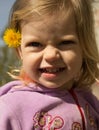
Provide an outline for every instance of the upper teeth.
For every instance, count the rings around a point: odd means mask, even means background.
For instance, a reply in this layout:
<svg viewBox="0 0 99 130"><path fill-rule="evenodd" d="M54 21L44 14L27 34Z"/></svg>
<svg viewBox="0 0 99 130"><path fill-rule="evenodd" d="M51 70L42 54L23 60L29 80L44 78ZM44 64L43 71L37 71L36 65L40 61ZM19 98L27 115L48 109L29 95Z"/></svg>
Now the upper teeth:
<svg viewBox="0 0 99 130"><path fill-rule="evenodd" d="M39 70L42 72L44 72L55 73L63 70L65 68L52 68L54 69L50 68L43 68Z"/></svg>
<svg viewBox="0 0 99 130"><path fill-rule="evenodd" d="M46 71L51 73L52 72L57 72L61 69L47 69L49 68L45 69Z"/></svg>

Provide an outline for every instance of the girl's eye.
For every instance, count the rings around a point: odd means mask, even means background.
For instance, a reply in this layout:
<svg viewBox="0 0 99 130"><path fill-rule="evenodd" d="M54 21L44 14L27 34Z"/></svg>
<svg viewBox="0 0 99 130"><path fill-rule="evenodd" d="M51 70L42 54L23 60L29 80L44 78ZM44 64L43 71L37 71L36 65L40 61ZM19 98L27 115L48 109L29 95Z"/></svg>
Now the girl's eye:
<svg viewBox="0 0 99 130"><path fill-rule="evenodd" d="M31 42L27 45L29 46L36 47L41 47L42 46L41 43L37 42Z"/></svg>
<svg viewBox="0 0 99 130"><path fill-rule="evenodd" d="M74 44L75 42L71 40L68 40L60 42L60 45L63 45Z"/></svg>

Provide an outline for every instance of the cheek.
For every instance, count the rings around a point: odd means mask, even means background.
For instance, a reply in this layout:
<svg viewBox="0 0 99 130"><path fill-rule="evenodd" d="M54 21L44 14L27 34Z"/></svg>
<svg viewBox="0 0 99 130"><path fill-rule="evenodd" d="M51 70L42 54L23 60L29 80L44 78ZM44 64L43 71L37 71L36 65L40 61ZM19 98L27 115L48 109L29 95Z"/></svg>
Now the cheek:
<svg viewBox="0 0 99 130"><path fill-rule="evenodd" d="M32 64L32 60L31 63L29 59L23 59L23 67L24 71L26 71L30 69L31 69L32 65L31 67Z"/></svg>
<svg viewBox="0 0 99 130"><path fill-rule="evenodd" d="M38 68L36 67L40 67L39 66L41 59L38 55L32 54L26 54L25 56L24 54L23 61L23 67L26 69L33 69L31 70Z"/></svg>
<svg viewBox="0 0 99 130"><path fill-rule="evenodd" d="M66 54L65 60L64 58L66 65L67 63L67 68L68 66L70 70L70 68L73 69L80 69L82 65L82 56L81 52L77 51L69 51L68 54Z"/></svg>

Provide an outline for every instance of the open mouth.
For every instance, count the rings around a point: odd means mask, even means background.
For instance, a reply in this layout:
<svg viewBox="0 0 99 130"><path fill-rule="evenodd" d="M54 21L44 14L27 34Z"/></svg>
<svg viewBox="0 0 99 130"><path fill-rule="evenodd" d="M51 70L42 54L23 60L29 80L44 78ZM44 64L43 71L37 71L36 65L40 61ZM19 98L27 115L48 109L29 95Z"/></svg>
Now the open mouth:
<svg viewBox="0 0 99 130"><path fill-rule="evenodd" d="M63 67L61 68L41 68L38 70L42 73L58 73L64 71L66 69Z"/></svg>

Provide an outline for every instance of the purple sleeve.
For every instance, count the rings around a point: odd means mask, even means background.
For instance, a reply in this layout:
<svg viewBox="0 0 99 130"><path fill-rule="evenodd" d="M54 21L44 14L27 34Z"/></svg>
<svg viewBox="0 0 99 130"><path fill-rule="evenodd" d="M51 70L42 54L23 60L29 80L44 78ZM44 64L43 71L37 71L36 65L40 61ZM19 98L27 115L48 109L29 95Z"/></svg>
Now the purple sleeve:
<svg viewBox="0 0 99 130"><path fill-rule="evenodd" d="M13 114L13 110L11 110L7 104L5 104L1 99L0 101L0 130L21 130L19 122L15 114L14 112Z"/></svg>

